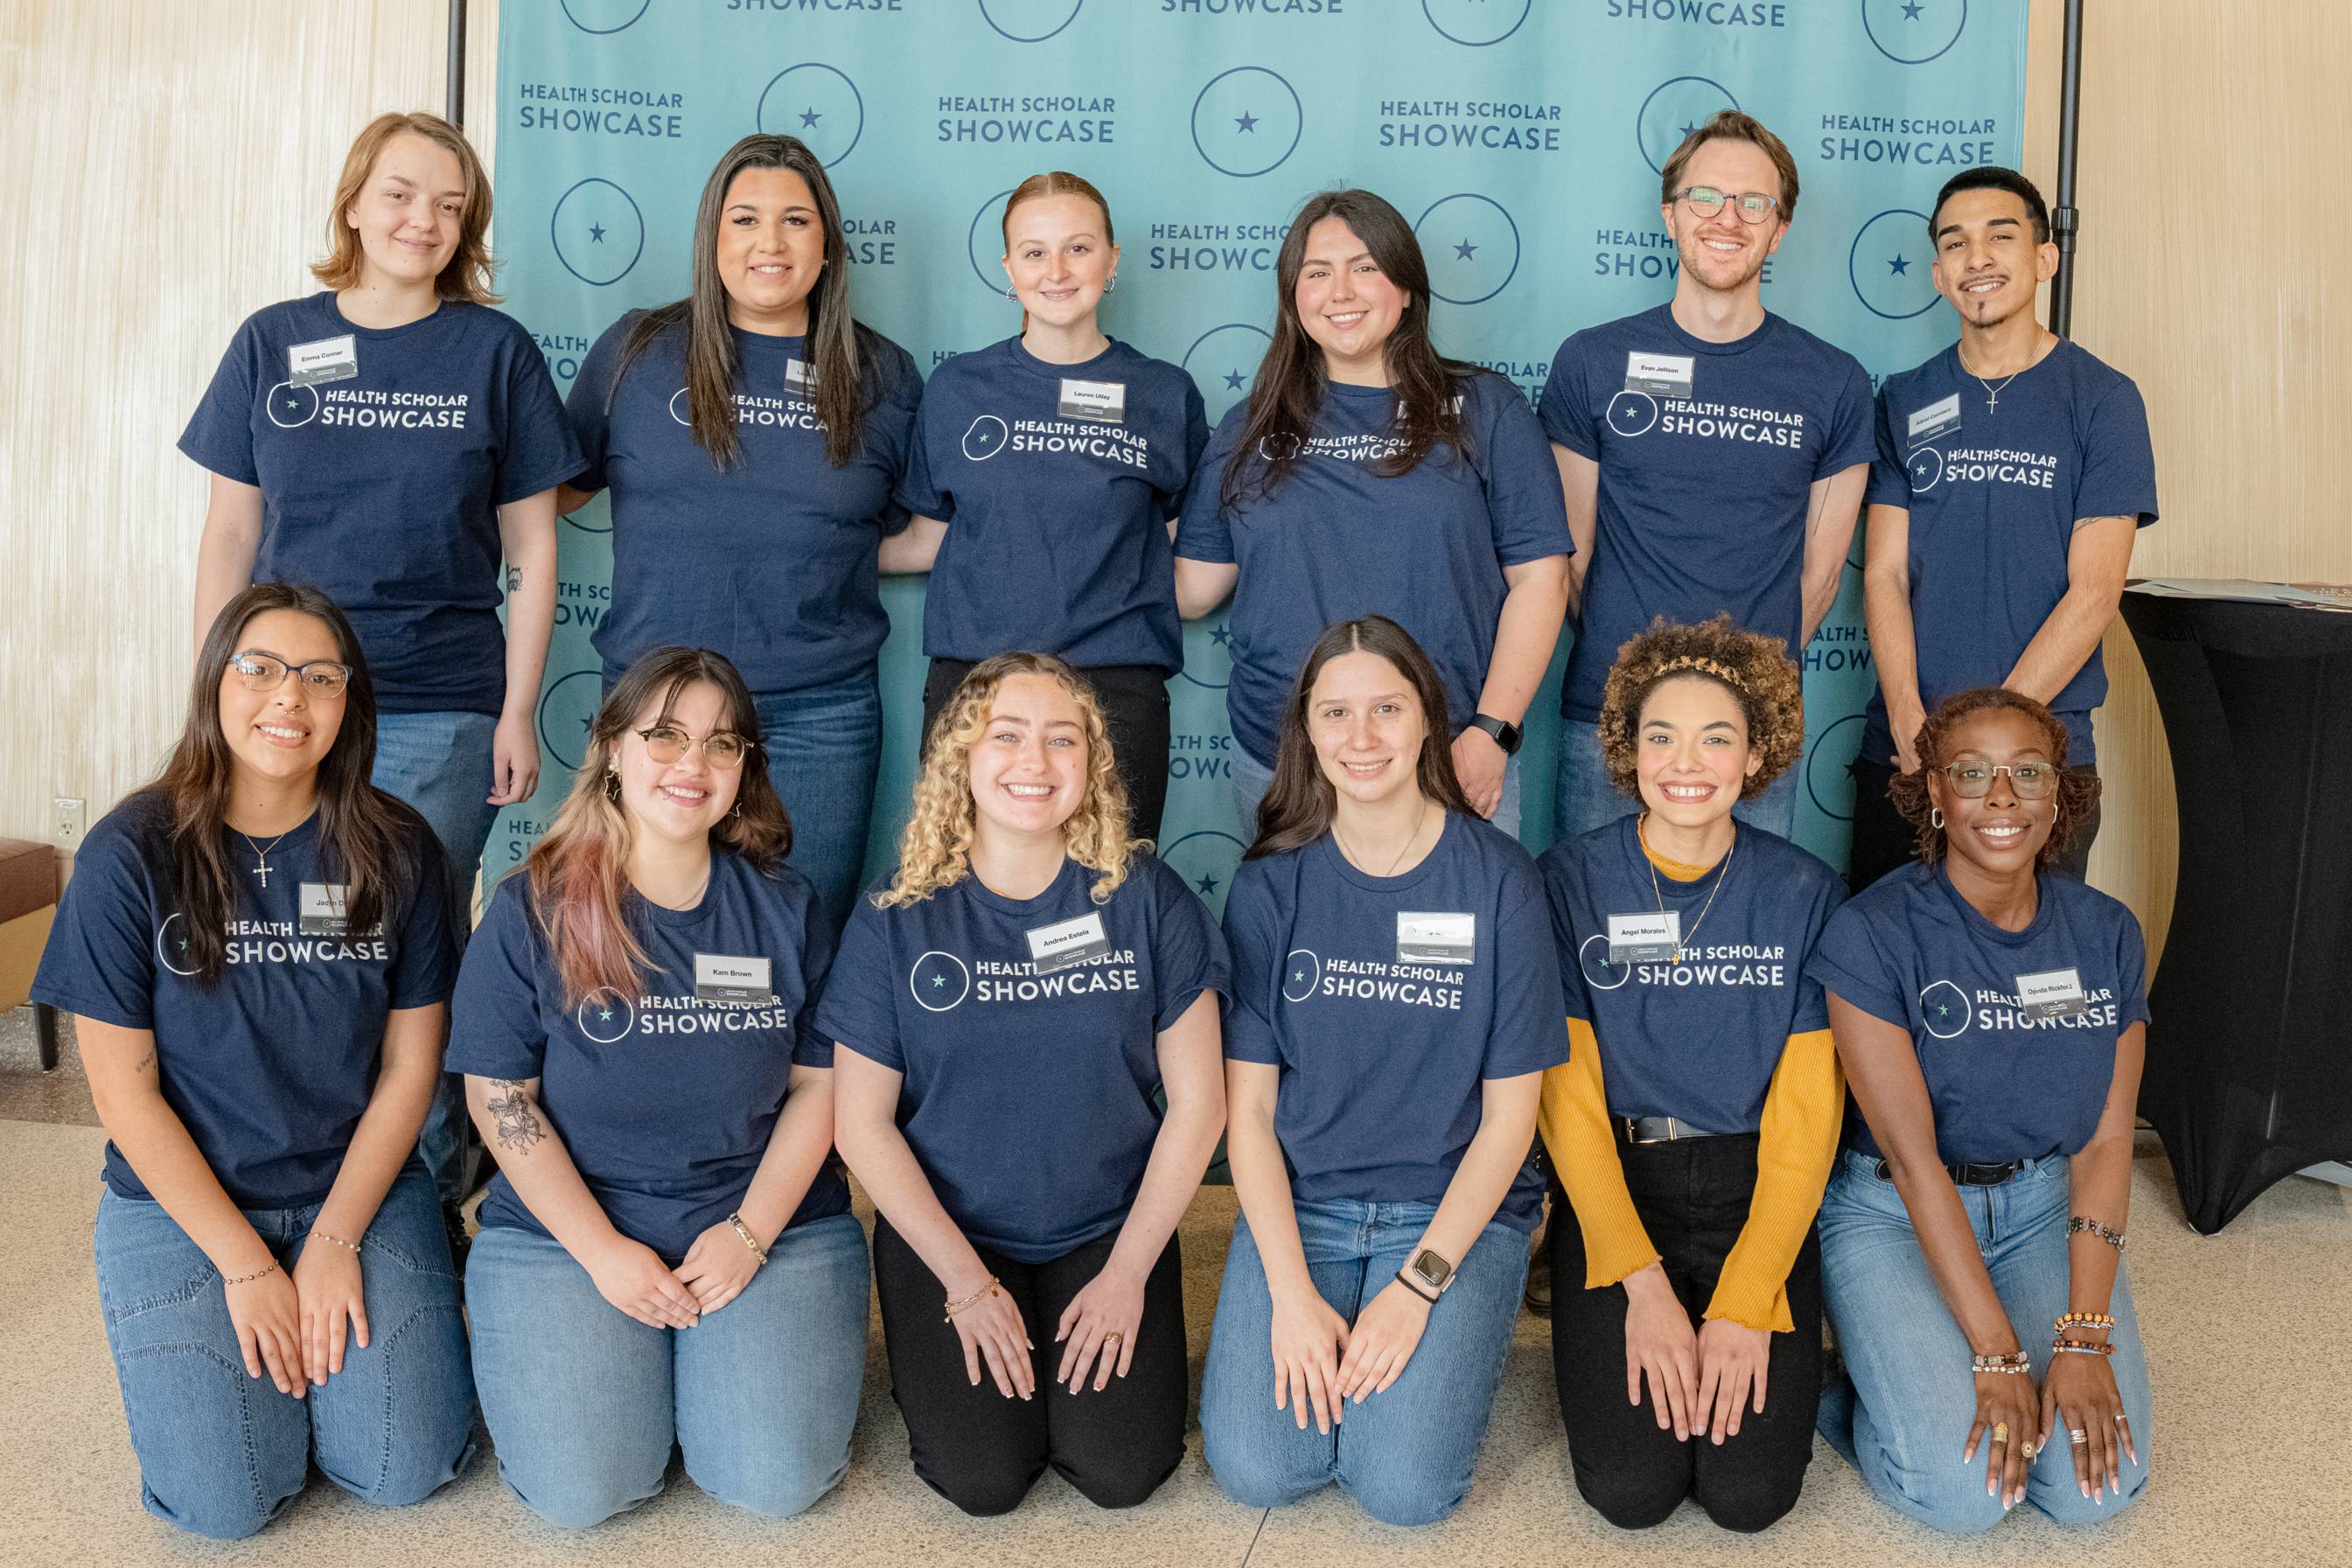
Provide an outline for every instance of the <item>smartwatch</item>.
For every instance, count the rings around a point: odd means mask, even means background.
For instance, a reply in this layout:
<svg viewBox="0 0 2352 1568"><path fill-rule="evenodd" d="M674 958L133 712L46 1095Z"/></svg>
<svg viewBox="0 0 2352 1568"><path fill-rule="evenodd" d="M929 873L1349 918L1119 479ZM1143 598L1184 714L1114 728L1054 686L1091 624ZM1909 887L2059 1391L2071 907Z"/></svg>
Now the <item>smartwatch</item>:
<svg viewBox="0 0 2352 1568"><path fill-rule="evenodd" d="M1522 744L1523 733L1520 727L1484 714L1476 714L1469 720L1469 727L1483 731L1495 740L1507 758L1516 755Z"/></svg>
<svg viewBox="0 0 2352 1568"><path fill-rule="evenodd" d="M1409 1282L1433 1302L1453 1282L1455 1271L1452 1264L1434 1251L1424 1248L1412 1257L1402 1272L1409 1277Z"/></svg>

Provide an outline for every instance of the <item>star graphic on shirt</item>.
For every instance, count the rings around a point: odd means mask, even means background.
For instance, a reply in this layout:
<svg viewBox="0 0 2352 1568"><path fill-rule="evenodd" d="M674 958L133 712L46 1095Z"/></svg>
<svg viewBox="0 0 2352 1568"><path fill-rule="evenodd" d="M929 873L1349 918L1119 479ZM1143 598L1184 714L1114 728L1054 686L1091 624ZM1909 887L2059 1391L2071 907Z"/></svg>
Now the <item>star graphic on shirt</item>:
<svg viewBox="0 0 2352 1568"><path fill-rule="evenodd" d="M1911 0L1903 6L1904 16L1906 21L1919 19L1923 7L1916 0Z"/></svg>
<svg viewBox="0 0 2352 1568"><path fill-rule="evenodd" d="M609 1007L599 1009L599 1020L604 1022L610 1022L614 1015Z"/></svg>
<svg viewBox="0 0 2352 1568"><path fill-rule="evenodd" d="M1229 645L1230 634L1225 622L1219 622L1213 630L1211 633L1213 644L1220 646Z"/></svg>
<svg viewBox="0 0 2352 1568"><path fill-rule="evenodd" d="M1229 370L1223 378L1227 390L1239 390L1244 385L1244 376L1238 369Z"/></svg>
<svg viewBox="0 0 2352 1568"><path fill-rule="evenodd" d="M184 953L189 948L189 939L184 936L177 940L177 946L179 950Z"/></svg>
<svg viewBox="0 0 2352 1568"><path fill-rule="evenodd" d="M285 407L287 412L290 413L296 412L299 406L299 400L289 392L285 400Z"/></svg>
<svg viewBox="0 0 2352 1568"><path fill-rule="evenodd" d="M1457 244L1454 248L1458 258L1468 260L1474 258L1476 246L1466 238Z"/></svg>
<svg viewBox="0 0 2352 1568"><path fill-rule="evenodd" d="M1902 256L1898 255L1889 261L1890 273L1896 276L1902 276L1907 273L1908 263Z"/></svg>
<svg viewBox="0 0 2352 1568"><path fill-rule="evenodd" d="M590 230L590 237L593 243L603 243L605 235L605 229L600 225L592 225Z"/></svg>
<svg viewBox="0 0 2352 1568"><path fill-rule="evenodd" d="M1258 120L1246 111L1241 116L1236 118L1236 122L1239 131L1246 133L1253 132Z"/></svg>
<svg viewBox="0 0 2352 1568"><path fill-rule="evenodd" d="M1205 873L1202 877L1194 884L1198 892L1205 896L1214 894L1218 885L1217 880Z"/></svg>
<svg viewBox="0 0 2352 1568"><path fill-rule="evenodd" d="M945 976L935 974L931 978L931 983L935 988L944 988L945 983Z"/></svg>
<svg viewBox="0 0 2352 1568"><path fill-rule="evenodd" d="M1293 976L1294 982L1304 983L1307 979L1307 972L1302 968L1294 971Z"/></svg>
<svg viewBox="0 0 2352 1568"><path fill-rule="evenodd" d="M1939 1021L1948 1021L1952 1010L1949 1003L1938 1001L1931 1009Z"/></svg>
<svg viewBox="0 0 2352 1568"><path fill-rule="evenodd" d="M801 122L803 127L815 127L822 117L812 108L803 109L801 118Z"/></svg>

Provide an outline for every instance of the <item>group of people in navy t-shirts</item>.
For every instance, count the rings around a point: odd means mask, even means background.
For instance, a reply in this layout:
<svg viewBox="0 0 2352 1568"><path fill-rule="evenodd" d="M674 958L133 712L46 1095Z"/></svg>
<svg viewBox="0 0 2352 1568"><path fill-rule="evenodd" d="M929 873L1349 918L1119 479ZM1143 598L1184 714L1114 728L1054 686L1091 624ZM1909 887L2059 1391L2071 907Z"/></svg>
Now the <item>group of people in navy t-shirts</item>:
<svg viewBox="0 0 2352 1568"><path fill-rule="evenodd" d="M1003 266L1022 330L933 372L856 319L839 206L821 162L793 137L745 137L702 190L687 298L614 323L562 400L529 333L489 305L488 182L461 132L431 115L383 115L353 144L333 199L320 294L261 309L240 329L180 444L210 475L186 726L162 772L89 833L34 989L72 1014L108 1145L93 1250L146 1508L201 1535L256 1532L319 1470L368 1502L418 1501L471 1463L478 1411L507 1486L547 1521L587 1527L661 1492L673 1456L714 1497L772 1517L806 1510L845 1475L874 1301L916 1473L968 1514L1012 1511L1048 1467L1103 1508L1141 1505L1184 1461L1192 1414L1179 1226L1223 1140L1238 1202L1196 1409L1207 1468L1236 1502L1271 1508L1335 1485L1382 1521L1437 1521L1467 1496L1523 1300L1546 1308L1575 1485L1613 1525L1647 1528L1692 1500L1727 1529L1761 1531L1794 1507L1818 1431L1896 1511L1944 1531L1981 1531L2021 1500L2063 1523L2115 1514L2143 1491L2153 1416L2122 1256L2147 1006L2141 931L2081 876L2097 813L2098 645L2156 496L2145 413L2133 383L2034 319L2055 256L2041 194L2010 170L1969 170L1937 193L1928 223L1958 342L1874 392L1854 358L1762 308L1759 276L1795 217L1798 169L1769 129L1734 110L1693 129L1664 167L1659 214L1680 256L1672 301L1567 339L1537 404L1434 344L1428 274L1409 223L1368 190L1313 196L1282 241L1272 337L1247 397L1213 429L1188 374L1102 331L1121 256L1103 194L1066 172L1029 178L1006 203ZM600 703L553 821L473 913L492 817L539 788L534 713L555 606L555 523L606 491L614 555ZM1234 787L1252 840L1218 918L1156 857L1182 623L1229 601ZM1798 651L1831 606L1865 505L1864 591L1875 665L1846 879L1789 841L1804 727ZM923 749L893 873L859 890L881 750L879 578L928 571ZM1520 724L1570 627L1551 849L1521 849ZM467 1123L497 1164L467 1242Z"/></svg>

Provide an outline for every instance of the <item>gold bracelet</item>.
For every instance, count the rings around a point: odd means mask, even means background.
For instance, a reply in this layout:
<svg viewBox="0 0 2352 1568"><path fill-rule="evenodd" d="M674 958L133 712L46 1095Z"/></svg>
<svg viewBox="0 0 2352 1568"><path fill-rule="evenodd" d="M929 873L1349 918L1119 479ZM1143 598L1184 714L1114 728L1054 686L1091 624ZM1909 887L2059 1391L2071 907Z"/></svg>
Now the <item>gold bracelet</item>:
<svg viewBox="0 0 2352 1568"><path fill-rule="evenodd" d="M961 1301L949 1300L945 1304L943 1322L951 1322L954 1316L985 1296L994 1296L1000 1293L1000 1281L992 1274L986 1284Z"/></svg>
<svg viewBox="0 0 2352 1568"><path fill-rule="evenodd" d="M312 1238L327 1241L355 1253L360 1252L361 1249L357 1243L349 1241L314 1227L310 1234Z"/></svg>
<svg viewBox="0 0 2352 1568"><path fill-rule="evenodd" d="M274 1261L264 1269L246 1276L236 1277L223 1276L224 1286L237 1285L256 1281L278 1269L278 1265Z"/></svg>
<svg viewBox="0 0 2352 1568"><path fill-rule="evenodd" d="M729 1222L744 1244L762 1266L768 1260L768 1250L761 1246L752 1233L741 1219L739 1212L729 1216Z"/></svg>

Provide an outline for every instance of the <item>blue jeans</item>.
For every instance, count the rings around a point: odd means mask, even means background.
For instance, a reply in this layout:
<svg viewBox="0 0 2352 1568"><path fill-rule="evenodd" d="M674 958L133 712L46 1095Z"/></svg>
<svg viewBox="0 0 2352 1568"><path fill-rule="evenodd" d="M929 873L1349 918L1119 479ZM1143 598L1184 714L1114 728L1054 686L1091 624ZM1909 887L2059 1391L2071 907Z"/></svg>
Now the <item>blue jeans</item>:
<svg viewBox="0 0 2352 1568"><path fill-rule="evenodd" d="M1824 1394L1819 1424L1824 1438L1856 1467L1874 1495L1905 1516L1947 1532L1969 1535L1988 1529L2004 1516L2000 1500L1987 1494L1985 1452L1965 1466L1958 1458L1977 1410L1969 1348L1935 1283L1906 1209L1893 1182L1876 1174L1876 1161L1850 1151L1842 1155L1824 1195L1819 1218L1825 1305L1837 1332L1850 1383ZM1999 1186L1959 1186L1982 1259L2039 1384L2052 1358L2045 1327L2068 1311L2069 1162L2054 1156L2036 1161ZM2128 1284L2120 1264L2108 1309L2114 1317L2112 1369L2139 1459L2122 1466L2122 1491L2096 1503L2079 1493L2064 1431L2031 1464L2025 1500L2059 1523L2083 1523L2113 1517L2143 1494L2153 1437L2150 1388Z"/></svg>
<svg viewBox="0 0 2352 1568"><path fill-rule="evenodd" d="M1499 1222L1489 1223L1460 1265L1403 1374L1388 1390L1349 1406L1327 1436L1273 1405L1272 1304L1267 1275L1244 1217L1235 1222L1206 1363L1200 1411L1205 1457L1222 1490L1246 1507L1288 1505L1335 1481L1375 1518L1397 1525L1426 1524L1446 1518L1466 1496L1508 1350L1529 1263L1528 1236ZM1296 1213L1310 1277L1322 1298L1350 1322L1405 1264L1436 1210L1431 1204L1297 1203Z"/></svg>
<svg viewBox="0 0 2352 1568"><path fill-rule="evenodd" d="M334 1484L363 1501L394 1506L419 1501L457 1476L469 1459L474 1402L457 1291L435 1189L414 1162L390 1188L369 1229L359 1239L369 1345L347 1337L343 1369L298 1400L247 1375L218 1271L157 1201L102 1194L94 1229L94 1253L103 1312L148 1511L183 1530L218 1540L256 1534L304 1486L312 1459ZM291 1273L320 1206L244 1212L283 1268Z"/></svg>
<svg viewBox="0 0 2352 1568"><path fill-rule="evenodd" d="M447 859L453 905L453 929L461 938L470 930L473 896L485 843L499 809L489 804L496 718L471 711L380 714L373 784L412 806L425 819ZM470 1185L463 1156L467 1121L460 1077L441 1077L419 1136L418 1150L445 1205L462 1202Z"/></svg>
<svg viewBox="0 0 2352 1568"><path fill-rule="evenodd" d="M505 1225L484 1229L474 1244L465 1278L479 1394L503 1480L535 1513L562 1528L586 1528L660 1493L673 1445L683 1448L687 1472L703 1490L731 1505L777 1518L800 1513L845 1475L862 1382L868 1296L867 1245L856 1218L846 1213L786 1229L740 1295L687 1331L647 1326L610 1305L563 1246L534 1231Z"/></svg>
<svg viewBox="0 0 2352 1568"><path fill-rule="evenodd" d="M1589 832L1643 809L1640 800L1617 788L1604 760L1595 724L1563 717L1559 731L1559 762L1555 780L1554 841ZM1791 766L1759 796L1741 800L1733 808L1735 820L1788 839L1793 831L1798 793L1798 766Z"/></svg>
<svg viewBox="0 0 2352 1568"><path fill-rule="evenodd" d="M790 815L793 833L789 862L809 878L837 931L845 922L859 887L879 766L882 732L881 707L876 672L872 667L830 685L786 693L761 694L755 698L771 777Z"/></svg>
<svg viewBox="0 0 2352 1568"><path fill-rule="evenodd" d="M1242 837L1246 841L1255 839L1258 804L1272 782L1273 773L1235 745L1232 752L1231 775L1234 795L1242 825ZM1520 834L1520 760L1516 755L1507 760L1502 794L1491 822L1516 840Z"/></svg>

